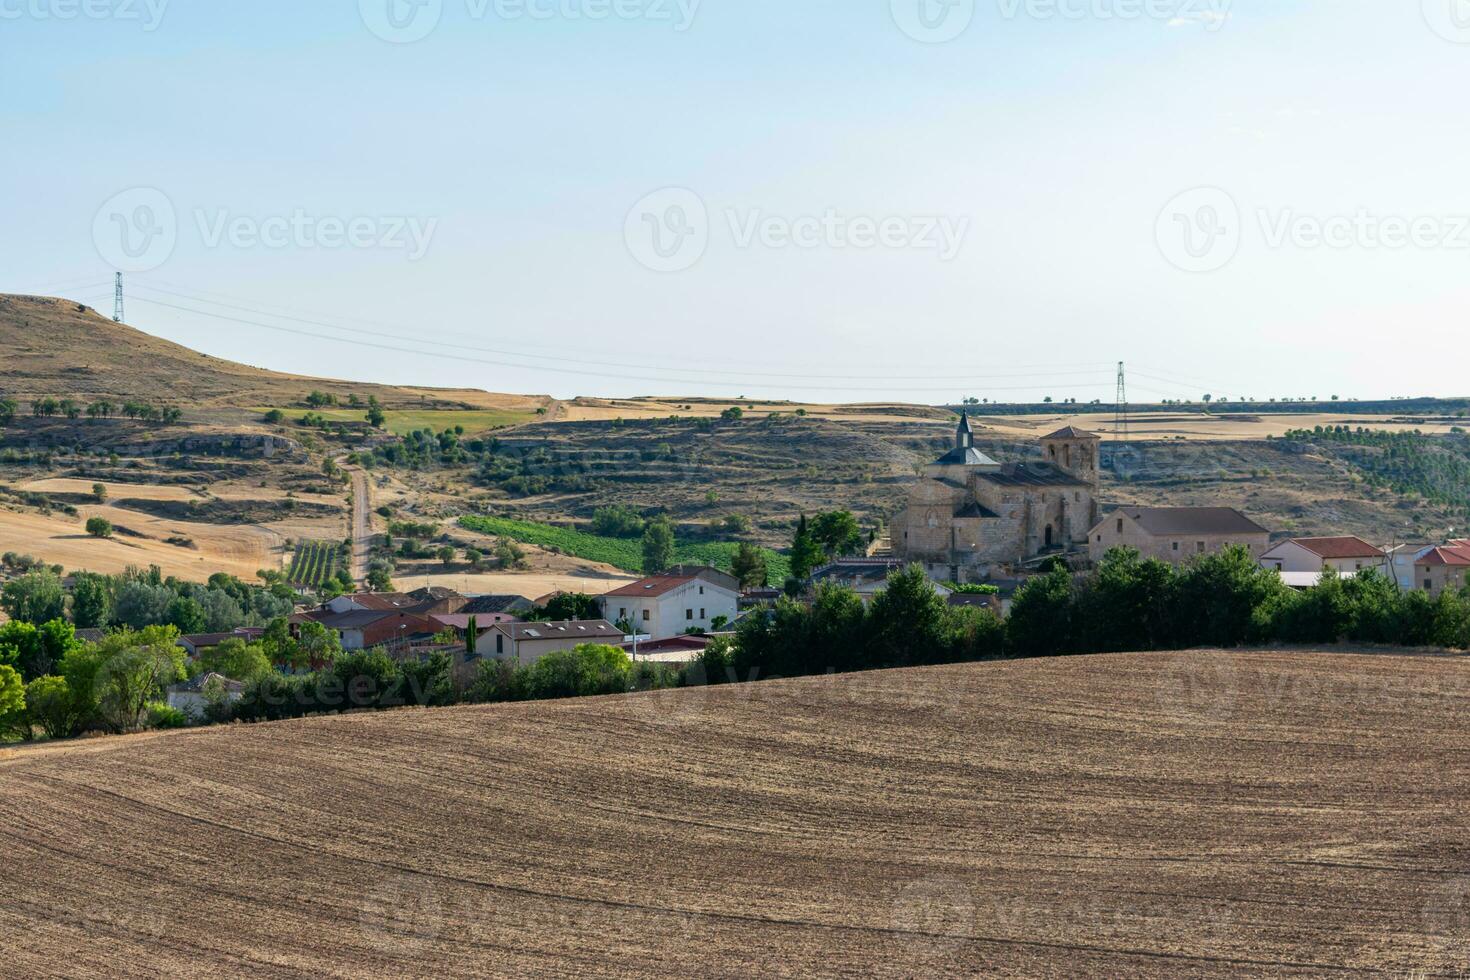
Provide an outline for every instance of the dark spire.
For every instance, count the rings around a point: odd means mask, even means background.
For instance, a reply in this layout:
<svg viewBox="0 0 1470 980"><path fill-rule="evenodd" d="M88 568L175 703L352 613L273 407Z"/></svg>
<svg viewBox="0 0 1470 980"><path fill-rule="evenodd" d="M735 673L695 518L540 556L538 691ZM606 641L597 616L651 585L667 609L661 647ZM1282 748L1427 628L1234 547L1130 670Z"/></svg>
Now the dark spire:
<svg viewBox="0 0 1470 980"><path fill-rule="evenodd" d="M973 432L969 420L967 412L962 412L956 435L956 449L965 450L972 448L974 443Z"/></svg>

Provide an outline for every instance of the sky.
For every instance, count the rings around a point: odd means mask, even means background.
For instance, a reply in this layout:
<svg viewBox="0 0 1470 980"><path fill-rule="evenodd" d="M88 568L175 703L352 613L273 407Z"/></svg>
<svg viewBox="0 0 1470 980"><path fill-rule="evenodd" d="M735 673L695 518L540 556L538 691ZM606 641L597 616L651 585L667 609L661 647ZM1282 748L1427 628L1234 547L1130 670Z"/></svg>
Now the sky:
<svg viewBox="0 0 1470 980"><path fill-rule="evenodd" d="M68 296L111 314L113 272L124 271L128 324L210 354L276 370L368 381L570 396L698 395L823 401L1112 400L1117 362L1128 362L1130 399L1470 395L1461 360L1470 295L1470 112L1470 4L1463 0L520 0L0 0L0 291Z"/></svg>

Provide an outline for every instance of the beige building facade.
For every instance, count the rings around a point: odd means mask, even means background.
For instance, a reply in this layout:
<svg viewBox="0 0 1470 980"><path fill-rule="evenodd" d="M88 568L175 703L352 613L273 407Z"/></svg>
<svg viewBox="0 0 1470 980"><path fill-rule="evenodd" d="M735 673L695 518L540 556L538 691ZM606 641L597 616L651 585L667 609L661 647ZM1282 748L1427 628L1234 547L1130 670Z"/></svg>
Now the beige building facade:
<svg viewBox="0 0 1470 980"><path fill-rule="evenodd" d="M1112 548L1125 547L1138 551L1144 558L1154 558L1171 564L1180 565L1197 556L1218 552L1235 545L1245 546L1257 560L1270 549L1270 532L1232 508L1185 508L1125 508L1112 513L1093 528L1089 545L1093 562L1100 561Z"/></svg>
<svg viewBox="0 0 1470 980"><path fill-rule="evenodd" d="M1098 519L1097 491L1100 440L1098 436L1070 427L1041 438L1042 460L1002 464L975 449L973 431L967 416L961 416L953 450L926 468L923 477L910 490L907 506L891 523L892 546L898 560L921 563L934 579L965 582L983 580L998 571L1047 555L1086 550L1089 532Z"/></svg>

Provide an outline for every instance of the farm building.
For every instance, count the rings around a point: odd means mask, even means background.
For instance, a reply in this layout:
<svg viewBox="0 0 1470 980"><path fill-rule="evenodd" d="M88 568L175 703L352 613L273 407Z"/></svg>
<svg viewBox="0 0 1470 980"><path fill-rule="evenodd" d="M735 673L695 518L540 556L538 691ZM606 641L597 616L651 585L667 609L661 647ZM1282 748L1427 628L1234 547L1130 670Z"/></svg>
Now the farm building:
<svg viewBox="0 0 1470 980"><path fill-rule="evenodd" d="M522 666L533 664L550 653L571 649L586 644L604 644L621 646L627 636L605 620L546 623L524 623L496 625L482 635L477 646L477 656L507 660Z"/></svg>
<svg viewBox="0 0 1470 980"><path fill-rule="evenodd" d="M1270 532L1233 508L1203 507L1128 507L1112 513L1092 530L1090 545L1092 560L1099 561L1114 547L1127 547L1136 550L1145 558L1155 558L1171 564L1182 564L1196 556L1221 551L1230 546L1244 546L1257 559L1270 548Z"/></svg>
<svg viewBox="0 0 1470 980"><path fill-rule="evenodd" d="M1355 574L1369 568L1386 569L1387 561L1384 550L1358 537L1338 537L1298 538L1280 542L1260 557L1262 567L1285 573L1305 573L1329 570L1347 574Z"/></svg>

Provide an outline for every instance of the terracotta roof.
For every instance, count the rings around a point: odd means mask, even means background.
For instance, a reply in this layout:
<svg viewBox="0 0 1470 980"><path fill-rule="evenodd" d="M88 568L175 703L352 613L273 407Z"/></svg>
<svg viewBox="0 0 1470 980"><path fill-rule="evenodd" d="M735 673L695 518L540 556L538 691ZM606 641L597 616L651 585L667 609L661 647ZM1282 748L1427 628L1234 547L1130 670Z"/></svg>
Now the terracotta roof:
<svg viewBox="0 0 1470 980"><path fill-rule="evenodd" d="M1418 560L1417 565L1434 566L1452 566L1457 567L1470 566L1470 546L1456 545L1437 547L1432 549Z"/></svg>
<svg viewBox="0 0 1470 980"><path fill-rule="evenodd" d="M1054 439L1061 440L1096 440L1101 441L1101 437L1093 433L1082 430L1070 425L1040 438L1045 441Z"/></svg>
<svg viewBox="0 0 1470 980"><path fill-rule="evenodd" d="M1324 559L1345 559L1369 557L1381 558L1384 554L1383 550L1356 536L1343 537L1297 538L1284 543L1295 544Z"/></svg>
<svg viewBox="0 0 1470 980"><path fill-rule="evenodd" d="M1269 532L1237 510L1229 508L1191 507L1169 508L1124 508L1120 512L1130 517L1149 533L1157 535L1187 534L1265 534Z"/></svg>
<svg viewBox="0 0 1470 980"><path fill-rule="evenodd" d="M604 594L608 597L621 597L632 598L661 596L670 592L697 579L697 575L673 575L650 577Z"/></svg>

